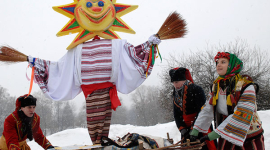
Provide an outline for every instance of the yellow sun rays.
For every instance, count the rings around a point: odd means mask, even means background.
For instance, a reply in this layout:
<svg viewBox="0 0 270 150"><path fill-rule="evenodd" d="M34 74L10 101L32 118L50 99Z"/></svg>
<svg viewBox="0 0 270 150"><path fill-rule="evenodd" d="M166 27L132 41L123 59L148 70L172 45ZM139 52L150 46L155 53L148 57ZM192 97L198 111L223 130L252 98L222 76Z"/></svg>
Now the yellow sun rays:
<svg viewBox="0 0 270 150"><path fill-rule="evenodd" d="M121 38L114 32L116 31L128 33L135 34L135 31L128 26L120 17L138 8L138 5L131 5L116 3L116 0L111 0L112 4L114 5L115 11L116 14L115 19L112 24L107 30L103 31L89 31L81 27L77 21L74 14L75 8L79 1L80 0L74 0L74 2L69 4L58 6L54 6L53 9L71 19L69 21L57 34L57 36L62 36L71 34L79 32L75 38L67 48L67 50L69 50L82 43L93 38L93 37L97 35L103 38L108 39L117 39Z"/></svg>

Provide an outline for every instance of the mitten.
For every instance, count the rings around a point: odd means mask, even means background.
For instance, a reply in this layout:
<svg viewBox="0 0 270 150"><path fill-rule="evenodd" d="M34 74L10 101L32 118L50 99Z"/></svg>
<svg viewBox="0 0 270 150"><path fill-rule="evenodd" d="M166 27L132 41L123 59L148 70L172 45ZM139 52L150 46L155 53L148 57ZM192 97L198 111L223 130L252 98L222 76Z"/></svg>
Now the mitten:
<svg viewBox="0 0 270 150"><path fill-rule="evenodd" d="M153 44L157 44L157 45L161 43L161 41L155 34L151 36L150 36L148 40L149 42L149 43Z"/></svg>

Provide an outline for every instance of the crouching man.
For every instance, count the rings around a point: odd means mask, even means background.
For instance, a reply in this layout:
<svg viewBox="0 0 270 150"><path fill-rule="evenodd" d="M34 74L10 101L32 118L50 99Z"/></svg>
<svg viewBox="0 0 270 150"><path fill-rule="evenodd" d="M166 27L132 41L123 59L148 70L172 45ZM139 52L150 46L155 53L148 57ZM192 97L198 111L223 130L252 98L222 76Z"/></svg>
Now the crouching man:
<svg viewBox="0 0 270 150"><path fill-rule="evenodd" d="M24 95L19 97L16 101L16 108L14 112L12 113L5 119L4 126L3 134L0 139L0 150L31 150L26 141L27 138L31 141L34 139L38 144L46 150L55 150L51 143L47 140L45 136L44 136L40 127L40 118L35 112L36 104L36 100L38 100L31 95L27 96L28 95Z"/></svg>

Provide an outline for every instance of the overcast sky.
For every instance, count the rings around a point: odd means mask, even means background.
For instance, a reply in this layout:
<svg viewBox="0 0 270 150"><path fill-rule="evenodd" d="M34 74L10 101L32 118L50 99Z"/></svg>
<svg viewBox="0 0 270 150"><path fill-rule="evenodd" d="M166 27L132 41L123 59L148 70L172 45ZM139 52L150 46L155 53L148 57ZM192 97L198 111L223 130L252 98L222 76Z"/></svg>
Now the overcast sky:
<svg viewBox="0 0 270 150"><path fill-rule="evenodd" d="M117 32L122 39L127 39L129 43L136 45L140 44L146 41L150 35L156 33L170 12L175 10L181 14L188 24L188 33L185 38L181 39L164 41L160 44L159 48L164 59L166 59L170 53L182 54L183 52L188 54L191 51L195 52L199 49L203 49L208 45L224 44L234 41L238 38L245 40L252 46L257 46L262 50L269 51L270 44L270 1L268 0L212 0L168 0L164 1L158 0L117 0L117 3L139 5L138 9L122 17L121 18L132 28L136 31L136 35ZM0 12L1 23L0 24L0 45L9 45L26 54L44 59L56 61L62 57L66 52L66 48L77 34L73 34L56 38L56 34L70 19L54 11L51 6L63 5L74 2L71 0L29 0L25 1L19 0L0 0L1 7ZM13 65L0 64L0 85L7 89L12 96L19 96L28 93L29 83L25 77L26 71L27 63L20 63ZM160 81L157 75L160 73L162 65L166 65L165 60L161 63L158 59L151 75L144 84L149 85L153 84L157 86ZM79 103L84 100L82 93L75 101ZM37 91L39 88L35 83L33 92Z"/></svg>

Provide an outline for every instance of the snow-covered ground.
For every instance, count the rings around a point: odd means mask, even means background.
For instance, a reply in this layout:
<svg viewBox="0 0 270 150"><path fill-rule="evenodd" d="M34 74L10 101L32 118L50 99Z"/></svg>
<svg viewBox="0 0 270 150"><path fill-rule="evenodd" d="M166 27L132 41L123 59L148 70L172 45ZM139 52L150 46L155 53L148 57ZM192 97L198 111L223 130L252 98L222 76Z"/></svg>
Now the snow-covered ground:
<svg viewBox="0 0 270 150"><path fill-rule="evenodd" d="M133 133L137 133L147 135L157 136L160 137L167 138L167 131L171 137L169 138L173 138L175 142L180 140L180 134L175 124L175 122L170 122L168 123L162 124L158 124L154 126L144 126L122 125L112 125L110 129L110 132L109 137L113 139L116 139L117 137L121 137L128 133L128 132ZM75 129L71 129L59 132L54 134L47 137L50 142L55 146L81 145L91 145L92 143L88 134L88 132L86 128L77 128ZM268 111L259 111L259 114L261 119L263 123L265 142L266 150L270 148L270 110L266 110ZM28 143L32 150L44 150L38 144L32 141Z"/></svg>

